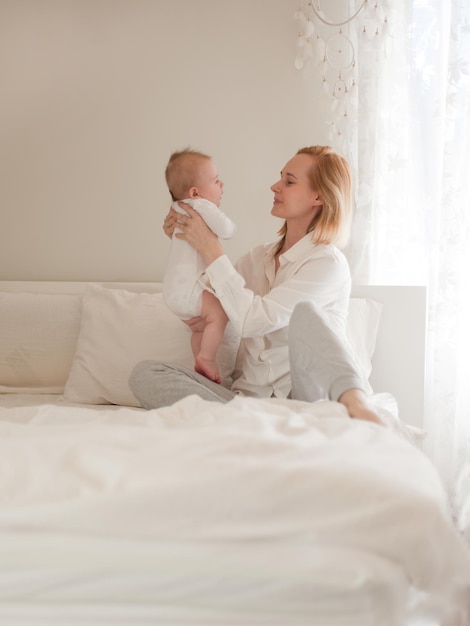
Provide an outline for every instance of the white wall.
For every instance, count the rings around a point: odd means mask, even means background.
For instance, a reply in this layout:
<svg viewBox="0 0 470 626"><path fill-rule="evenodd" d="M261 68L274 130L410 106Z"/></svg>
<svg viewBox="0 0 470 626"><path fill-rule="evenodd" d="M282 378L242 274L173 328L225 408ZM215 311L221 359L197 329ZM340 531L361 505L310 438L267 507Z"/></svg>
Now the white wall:
<svg viewBox="0 0 470 626"><path fill-rule="evenodd" d="M326 129L316 107L317 83L293 67L297 29L294 14L298 0L18 0L0 0L0 71L2 95L0 99L0 280L73 280L146 281L161 280L169 245L160 228L170 200L162 174L171 151L190 145L213 155L225 184L223 207L238 224L238 234L225 247L232 260L255 244L272 240L282 222L270 216L273 196L269 188L288 159L300 146L326 142Z"/></svg>

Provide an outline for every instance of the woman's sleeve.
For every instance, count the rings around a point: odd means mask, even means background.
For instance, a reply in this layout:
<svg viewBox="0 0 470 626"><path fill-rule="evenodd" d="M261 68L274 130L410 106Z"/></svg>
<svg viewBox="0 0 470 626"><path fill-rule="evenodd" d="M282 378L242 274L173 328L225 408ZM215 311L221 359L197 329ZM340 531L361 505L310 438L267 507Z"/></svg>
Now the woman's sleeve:
<svg viewBox="0 0 470 626"><path fill-rule="evenodd" d="M238 266L240 273L236 270L225 254L214 261L206 270L206 275L215 294L241 337L253 337L269 333L287 326L294 308L299 301L312 301L325 308L333 307L340 293L349 294L350 276L346 261L339 257L325 256L306 260L295 273L282 283L274 287L264 296L257 295L247 287L242 274L249 276L249 259L245 257Z"/></svg>

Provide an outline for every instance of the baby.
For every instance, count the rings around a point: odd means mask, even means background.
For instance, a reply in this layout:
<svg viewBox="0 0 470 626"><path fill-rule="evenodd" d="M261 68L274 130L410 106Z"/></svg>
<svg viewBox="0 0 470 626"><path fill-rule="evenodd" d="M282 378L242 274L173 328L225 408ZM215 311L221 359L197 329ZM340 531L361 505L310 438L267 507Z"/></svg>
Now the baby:
<svg viewBox="0 0 470 626"><path fill-rule="evenodd" d="M205 270L205 265L199 253L185 241L175 237L175 233L180 231L176 228L173 236L166 270L163 281L163 293L167 306L184 321L196 316L202 317L205 323L204 330L191 332L191 346L195 359L195 371L218 383L222 383L216 359L217 350L223 338L228 319L218 299L198 281ZM178 201L185 202L201 215L211 230L220 238L229 239L235 233L235 225L219 208L223 190L223 183L219 178L215 164L208 155L188 149L171 154L165 173L167 184L173 201L172 206L177 212L185 214L184 210L178 205Z"/></svg>

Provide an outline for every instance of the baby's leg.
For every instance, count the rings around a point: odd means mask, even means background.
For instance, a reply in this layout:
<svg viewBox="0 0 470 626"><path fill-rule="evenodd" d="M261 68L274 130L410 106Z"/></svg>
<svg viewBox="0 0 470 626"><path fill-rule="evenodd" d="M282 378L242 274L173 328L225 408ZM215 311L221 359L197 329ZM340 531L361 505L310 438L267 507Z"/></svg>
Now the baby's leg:
<svg viewBox="0 0 470 626"><path fill-rule="evenodd" d="M201 349L201 344L202 340L203 332L202 330L196 331L193 330L191 336L191 347L194 357L196 357L199 353Z"/></svg>
<svg viewBox="0 0 470 626"><path fill-rule="evenodd" d="M195 371L220 384L221 379L216 360L216 356L219 346L223 339L225 329L228 319L218 299L210 292L204 290L202 294L201 316L205 322L205 327L202 333L192 341L193 352L197 348L197 344L200 339L199 351L195 354Z"/></svg>

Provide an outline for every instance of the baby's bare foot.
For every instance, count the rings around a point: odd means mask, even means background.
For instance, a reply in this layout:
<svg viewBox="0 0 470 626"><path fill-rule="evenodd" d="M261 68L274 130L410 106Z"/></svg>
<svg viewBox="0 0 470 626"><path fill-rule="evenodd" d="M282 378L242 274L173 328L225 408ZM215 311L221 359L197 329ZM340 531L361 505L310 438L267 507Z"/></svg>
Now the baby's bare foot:
<svg viewBox="0 0 470 626"><path fill-rule="evenodd" d="M199 355L195 357L195 371L203 375L209 379L221 385L221 379L219 371L217 364L215 360L205 359Z"/></svg>

